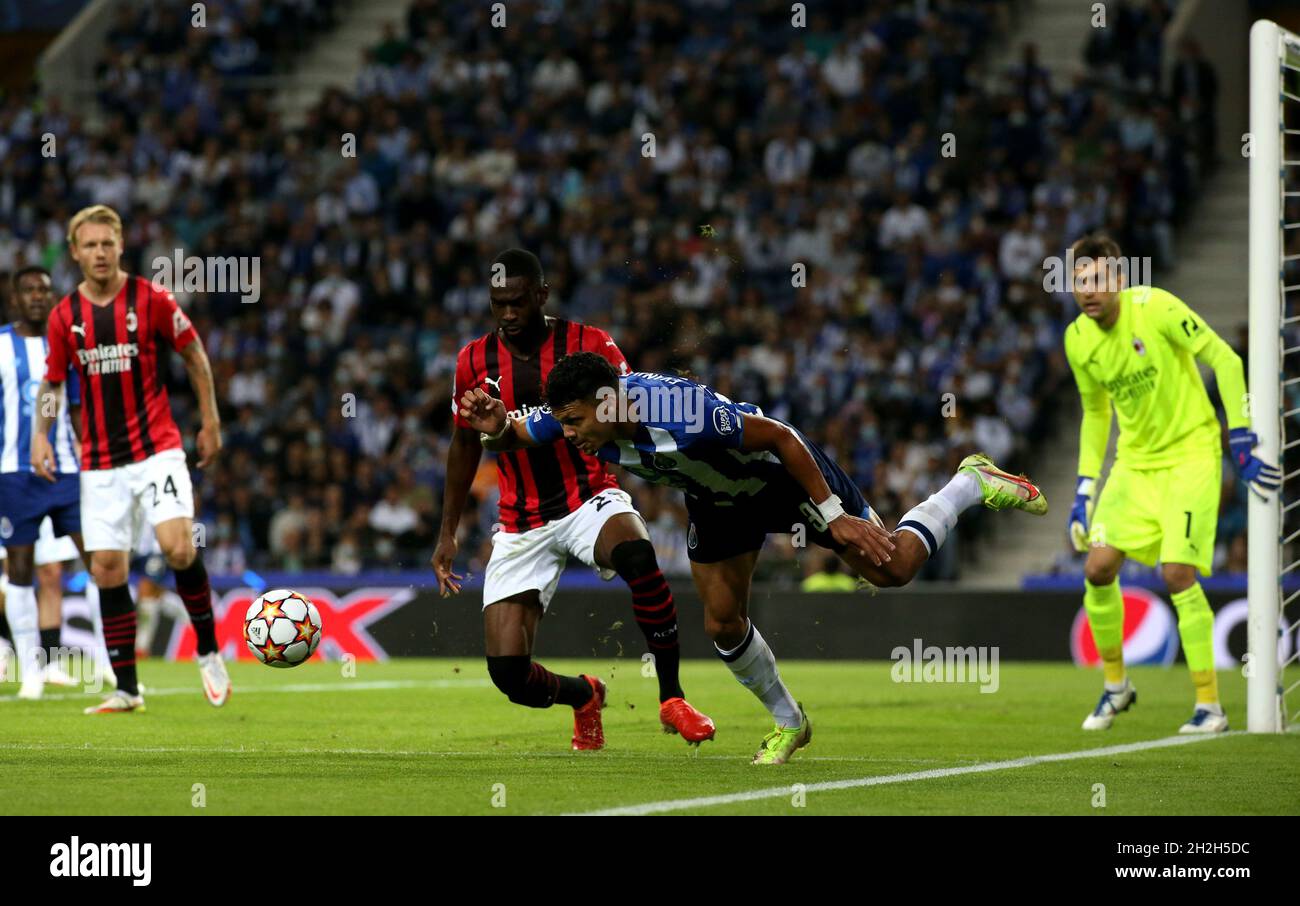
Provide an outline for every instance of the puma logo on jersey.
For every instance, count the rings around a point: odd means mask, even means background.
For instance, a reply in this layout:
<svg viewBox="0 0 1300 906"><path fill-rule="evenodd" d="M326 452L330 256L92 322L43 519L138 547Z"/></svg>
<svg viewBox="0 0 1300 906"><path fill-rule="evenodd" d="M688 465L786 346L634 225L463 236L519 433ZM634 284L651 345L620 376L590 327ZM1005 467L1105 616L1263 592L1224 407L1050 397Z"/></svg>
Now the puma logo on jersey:
<svg viewBox="0 0 1300 906"><path fill-rule="evenodd" d="M74 333L80 334L84 339L85 335L84 326L80 325L72 325L70 329Z"/></svg>
<svg viewBox="0 0 1300 906"><path fill-rule="evenodd" d="M500 376L496 379L485 377L484 376L483 381L485 384L489 384L495 388L498 393L501 393L500 380Z"/></svg>

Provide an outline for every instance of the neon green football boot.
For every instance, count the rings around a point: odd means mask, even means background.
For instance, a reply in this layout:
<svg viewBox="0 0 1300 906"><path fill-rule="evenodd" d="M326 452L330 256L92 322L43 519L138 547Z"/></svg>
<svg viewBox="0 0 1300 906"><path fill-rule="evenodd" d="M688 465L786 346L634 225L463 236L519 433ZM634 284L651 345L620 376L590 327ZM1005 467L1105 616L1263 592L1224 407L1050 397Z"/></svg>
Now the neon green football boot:
<svg viewBox="0 0 1300 906"><path fill-rule="evenodd" d="M986 454L978 453L963 458L958 471L972 474L980 484L983 505L992 510L1011 508L1020 509L1034 515L1045 515L1048 509L1047 501L1041 490L1024 475L1015 476L998 469Z"/></svg>
<svg viewBox="0 0 1300 906"><path fill-rule="evenodd" d="M797 727L777 727L765 736L759 749L752 760L752 764L773 765L785 764L797 749L807 746L811 740L812 730L811 723L801 703L799 703L801 722Z"/></svg>

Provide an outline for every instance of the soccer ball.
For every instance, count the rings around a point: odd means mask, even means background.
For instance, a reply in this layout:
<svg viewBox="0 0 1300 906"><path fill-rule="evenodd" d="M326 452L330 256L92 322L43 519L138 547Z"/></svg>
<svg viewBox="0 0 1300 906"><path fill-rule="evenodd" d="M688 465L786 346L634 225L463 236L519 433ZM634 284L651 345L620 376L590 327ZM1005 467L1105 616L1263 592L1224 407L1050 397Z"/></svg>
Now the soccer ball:
<svg viewBox="0 0 1300 906"><path fill-rule="evenodd" d="M284 668L294 667L311 657L316 650L323 635L322 621L316 606L303 595L288 589L277 589L263 593L251 603L246 613L244 628L244 638L249 649L258 660L269 666Z"/></svg>

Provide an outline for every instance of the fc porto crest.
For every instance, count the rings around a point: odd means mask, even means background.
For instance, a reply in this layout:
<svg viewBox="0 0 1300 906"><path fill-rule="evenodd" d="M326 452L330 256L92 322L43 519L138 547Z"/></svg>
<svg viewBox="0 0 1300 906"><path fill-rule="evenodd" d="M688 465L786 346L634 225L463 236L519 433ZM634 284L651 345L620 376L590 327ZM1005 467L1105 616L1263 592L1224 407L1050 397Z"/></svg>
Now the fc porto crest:
<svg viewBox="0 0 1300 906"><path fill-rule="evenodd" d="M1138 355L1145 356L1146 352L1146 348L1141 339L1135 336L1132 342L1134 348Z"/></svg>

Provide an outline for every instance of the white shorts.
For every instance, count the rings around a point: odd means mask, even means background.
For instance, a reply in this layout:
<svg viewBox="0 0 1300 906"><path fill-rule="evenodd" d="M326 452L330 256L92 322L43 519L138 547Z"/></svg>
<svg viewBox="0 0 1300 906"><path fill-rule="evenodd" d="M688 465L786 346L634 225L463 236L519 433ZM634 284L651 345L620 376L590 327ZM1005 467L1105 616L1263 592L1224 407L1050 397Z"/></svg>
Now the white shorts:
<svg viewBox="0 0 1300 906"><path fill-rule="evenodd" d="M37 567L53 563L61 563L79 558L79 553L74 542L70 536L54 537L52 521L48 516L42 520L34 551L34 562Z"/></svg>
<svg viewBox="0 0 1300 906"><path fill-rule="evenodd" d="M492 537L493 550L486 567L483 596L484 607L526 591L539 590L542 609L547 608L570 555L595 569L608 581L615 572L596 566L594 548L601 529L611 517L623 513L638 514L629 495L620 489L609 488L593 496L567 516L521 533L496 532Z"/></svg>
<svg viewBox="0 0 1300 906"><path fill-rule="evenodd" d="M86 550L133 550L137 520L143 520L153 527L177 517L193 518L193 490L184 452L181 448L158 452L142 461L108 469L81 471L81 516L83 540Z"/></svg>

